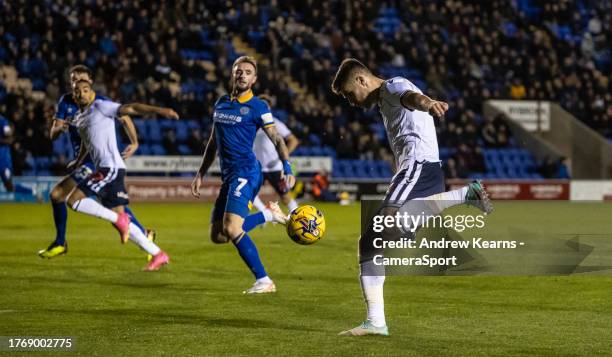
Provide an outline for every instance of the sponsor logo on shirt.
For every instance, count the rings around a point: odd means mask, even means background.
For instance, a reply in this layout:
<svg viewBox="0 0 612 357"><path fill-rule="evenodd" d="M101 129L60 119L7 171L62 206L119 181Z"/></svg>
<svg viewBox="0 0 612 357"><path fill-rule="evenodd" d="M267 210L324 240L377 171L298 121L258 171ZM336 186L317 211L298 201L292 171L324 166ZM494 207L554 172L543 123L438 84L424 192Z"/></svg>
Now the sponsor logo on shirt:
<svg viewBox="0 0 612 357"><path fill-rule="evenodd" d="M229 124L234 124L239 123L242 121L242 117L239 115L229 114L221 112L215 111L213 115L213 120L216 122L224 123Z"/></svg>

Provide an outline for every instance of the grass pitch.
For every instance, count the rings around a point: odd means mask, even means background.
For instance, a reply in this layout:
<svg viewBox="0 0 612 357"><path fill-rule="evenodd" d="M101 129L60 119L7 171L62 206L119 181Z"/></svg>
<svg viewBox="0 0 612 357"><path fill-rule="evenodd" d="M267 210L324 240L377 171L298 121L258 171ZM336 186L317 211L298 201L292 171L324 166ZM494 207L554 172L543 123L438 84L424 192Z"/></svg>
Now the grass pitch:
<svg viewBox="0 0 612 357"><path fill-rule="evenodd" d="M171 264L158 273L144 273L139 271L145 264L145 255L132 244L120 245L117 234L108 223L69 211L69 254L52 260L37 258L36 251L46 247L54 235L51 210L48 205L2 204L0 210L0 336L75 336L77 348L74 355L128 356L313 355L461 355L465 356L556 355L612 355L610 340L612 323L612 276L522 277L388 277L385 288L386 309L391 336L387 338L342 338L335 335L340 331L355 326L364 319L364 307L359 286L356 254L359 229L359 207L316 204L324 211L327 221L327 236L314 246L300 246L290 241L281 227L270 225L251 231L268 272L277 284L278 294L262 296L243 296L241 292L252 284L252 278L232 245L216 246L209 241L207 230L211 204L134 204L132 208L144 225L158 229L158 244L171 255ZM597 233L607 229L601 224L612 217L612 205L561 202L552 204L530 203L499 203L490 219L513 220L514 215L527 209L549 212L553 220L535 217L546 228L560 229L573 219L572 212L588 210L592 221L575 223ZM30 352L26 355L48 354L44 352Z"/></svg>

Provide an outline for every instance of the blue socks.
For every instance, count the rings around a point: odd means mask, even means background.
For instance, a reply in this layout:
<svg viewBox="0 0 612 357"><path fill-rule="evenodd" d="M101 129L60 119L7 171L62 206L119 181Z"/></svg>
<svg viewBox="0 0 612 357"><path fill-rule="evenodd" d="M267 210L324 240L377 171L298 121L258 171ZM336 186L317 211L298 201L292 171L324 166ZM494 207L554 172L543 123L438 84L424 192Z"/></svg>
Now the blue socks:
<svg viewBox="0 0 612 357"><path fill-rule="evenodd" d="M241 257L245 263L249 268L255 276L256 280L268 276L261 261L256 247L252 240L245 232L242 237L232 241L239 253Z"/></svg>
<svg viewBox="0 0 612 357"><path fill-rule="evenodd" d="M245 219L242 227L245 232L249 232L250 231L257 226L266 222L265 217L263 212L257 212L259 213L252 214L246 217Z"/></svg>
<svg viewBox="0 0 612 357"><path fill-rule="evenodd" d="M64 245L66 237L65 238L66 233L67 217L67 207L65 202L52 202L53 213L54 221L56 229L56 236L54 244L59 245Z"/></svg>
<svg viewBox="0 0 612 357"><path fill-rule="evenodd" d="M125 213L126 213L130 216L130 220L132 224L133 222L146 236L146 231L145 229L136 218L135 216L128 206L125 206L124 209Z"/></svg>

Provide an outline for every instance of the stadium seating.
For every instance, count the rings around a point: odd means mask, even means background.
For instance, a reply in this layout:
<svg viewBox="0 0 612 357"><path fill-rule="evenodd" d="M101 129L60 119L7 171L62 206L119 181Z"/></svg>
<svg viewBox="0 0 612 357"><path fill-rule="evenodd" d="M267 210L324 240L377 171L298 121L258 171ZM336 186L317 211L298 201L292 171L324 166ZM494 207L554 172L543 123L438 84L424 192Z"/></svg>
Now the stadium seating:
<svg viewBox="0 0 612 357"><path fill-rule="evenodd" d="M386 132L378 116L372 112L347 114L336 122L338 114L316 113L310 120L296 108L302 101L297 96L314 97L315 107L330 104L331 113L338 109L345 110L329 90L329 84L320 78L330 78L342 56L348 53L360 57L362 50L357 45L376 50L368 64L382 77L405 76L424 91L429 91L452 103L456 109L459 99L472 101L446 118L447 123L475 125L478 132L485 121L480 110L482 85L494 95L507 96L506 89L517 72L512 64L516 56L522 56L526 45L539 48L549 41L536 41L532 38L535 33L525 33L526 25L546 32L555 47L580 48L593 20L606 20L600 16L605 8L595 3L582 0L570 2L570 10L580 14L580 19L568 18L563 21L548 13L542 1L518 0L509 4L502 23L499 24L499 36L506 37L503 46L514 46L506 54L513 56L507 65L486 69L493 72L473 76L487 76L487 80L472 83L455 82L455 78L468 78L449 62L454 56L439 56L439 49L446 46L452 51L457 50L457 32L460 28L451 28L446 17L423 23L421 18L411 17L402 2L375 2L374 7L366 8L366 2L356 2L350 5L356 15L365 9L374 10L365 15L364 31L352 31L355 41L331 41L328 26L336 23L323 11L319 12L327 23L320 28L309 28L309 8L297 6L288 11L285 7L270 3L257 4L254 15L245 19L245 11L229 2L223 4L205 3L218 11L214 26L198 19L207 12L187 13L178 32L166 33L161 28L159 37L126 54L126 44L106 34L84 51L92 55L79 60L96 69L104 69L109 79L117 76L117 66L104 66L101 53L119 62L139 64L129 68L131 79L126 78L117 95L133 98L139 86L151 80L159 85L160 77L174 85L180 99L170 104L188 119L179 121L134 119L141 141L137 155L167 155L163 142L167 131L174 130L179 154L193 154L187 142L192 129L200 129L204 133L211 125L206 111L186 115L180 110L184 98L207 104L207 109L223 83L227 83L227 68L238 55L256 52L262 66L261 84L266 87L257 89L267 91L282 104L275 108L275 115L284 122L293 122L295 131L304 144L294 152L294 156L328 156L334 159L333 172L335 177L391 177L390 165L381 160L355 162L356 157L386 158L379 154L355 152L349 155L329 145L334 145L316 125L332 118L335 126L346 126L347 121L359 121L362 129L356 131L380 140L377 146L386 146ZM49 60L53 48L43 51L42 58L35 53L45 41L35 23L44 23L45 16L52 17L52 6L44 6L18 30L7 25L0 45L0 105L16 93L55 88L49 98L55 98L65 84L62 80L50 86L66 69ZM537 164L531 154L518 148L511 137L499 149L487 149L482 137L474 139L475 145L482 147L487 172L471 172L470 176L487 178L541 178L536 171ZM52 144L53 153L34 158L28 164L32 168L26 174L45 172L53 166L51 158L61 157L72 158L72 148L66 134ZM412 58L399 40L412 41L412 25L432 41L428 46L418 46L418 56ZM155 56L152 64L144 64L145 54L153 48L166 50L167 66L179 76L161 76L157 68L166 66L158 63L161 56ZM609 77L610 51L599 49L591 55L598 71ZM594 73L576 63L568 63L580 78L591 78L584 83L597 83ZM437 56L442 73L435 73L432 80L430 69L440 69L422 63L428 56ZM112 11L137 12L138 3L118 4ZM428 2L426 5L447 11L453 2ZM441 148L440 154L444 162L457 153L452 148ZM550 98L565 106L563 93L572 93L576 91L570 87L561 88L559 98ZM169 38L177 38L177 49L171 51L161 42ZM470 41L472 33L479 33L484 24L469 23L475 31L464 33ZM6 50L20 42L30 45L16 52ZM153 7L164 17L169 9L165 4ZM456 52L467 64L472 51ZM157 93L146 93L146 98L135 96L140 100L158 99ZM303 69L324 68L316 77ZM315 87L293 82L308 82L308 79L317 78ZM5 21L15 24L19 16L9 15ZM270 51L270 42L279 42L277 52ZM277 36L271 41L270 34L291 33L291 36ZM517 35L526 34L524 41L512 41ZM148 71L138 71L142 59L142 65L149 65ZM201 71L192 72L193 68L206 67L206 75ZM57 29L71 28L72 24L62 23ZM556 60L565 71L566 61ZM279 100L280 94L288 94L285 101ZM396 62L394 55L402 55L404 58ZM104 83L109 91L115 84ZM123 29L109 28L111 34ZM286 86L273 86L281 80ZM466 111L472 112L470 116L461 117ZM264 72L276 75L265 78ZM570 111L580 107L568 105ZM293 24L288 28L278 24ZM497 31L497 25L487 30ZM62 33L52 33L61 39ZM78 13L79 3L73 6ZM240 39L247 45L239 46Z"/></svg>

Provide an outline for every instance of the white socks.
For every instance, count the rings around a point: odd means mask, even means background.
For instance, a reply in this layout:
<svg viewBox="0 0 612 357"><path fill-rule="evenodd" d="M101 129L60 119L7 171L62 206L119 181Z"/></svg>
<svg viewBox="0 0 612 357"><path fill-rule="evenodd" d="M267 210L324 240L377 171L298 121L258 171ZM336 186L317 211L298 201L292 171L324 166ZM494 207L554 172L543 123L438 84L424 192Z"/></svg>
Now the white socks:
<svg viewBox="0 0 612 357"><path fill-rule="evenodd" d="M264 212L268 209L265 206L265 205L258 195L257 195L252 202L253 206L258 210L262 212Z"/></svg>
<svg viewBox="0 0 612 357"><path fill-rule="evenodd" d="M298 204L296 200L294 199L292 199L287 205L289 212L292 212L294 210L298 207Z"/></svg>
<svg viewBox="0 0 612 357"><path fill-rule="evenodd" d="M465 203L468 190L468 185L459 189L454 190L440 193L434 195L419 199L420 200L426 201L435 207L431 207L435 212L431 212L434 214L439 214L447 208Z"/></svg>
<svg viewBox="0 0 612 357"><path fill-rule="evenodd" d="M384 287L385 276L360 276L361 285L364 297L367 307L367 318L375 327L381 327L386 325L384 310L383 285Z"/></svg>
<svg viewBox="0 0 612 357"><path fill-rule="evenodd" d="M106 208L92 198L84 198L77 201L73 204L72 208L76 211L104 219L112 223L116 222L118 218L118 214L110 209Z"/></svg>
<svg viewBox="0 0 612 357"><path fill-rule="evenodd" d="M133 242L146 252L152 255L157 255L161 251L159 247L154 243L148 240L144 233L134 224L130 223L129 227L130 239Z"/></svg>
<svg viewBox="0 0 612 357"><path fill-rule="evenodd" d="M256 283L264 283L268 284L273 282L272 281L269 277L270 276L266 276L262 278L256 280Z"/></svg>
<svg viewBox="0 0 612 357"><path fill-rule="evenodd" d="M263 208L265 209L260 211L263 213L265 220L265 222L269 222L274 221L274 217L271 211L266 208Z"/></svg>
<svg viewBox="0 0 612 357"><path fill-rule="evenodd" d="M117 221L118 217L117 213L103 206L92 198L84 198L75 202L72 208L76 211L104 219L113 223ZM130 240L136 244L149 254L154 255L158 254L160 252L160 248L154 243L148 240L144 233L134 224L130 223L129 228Z"/></svg>
<svg viewBox="0 0 612 357"><path fill-rule="evenodd" d="M256 196L252 203L253 205L256 209L264 214L265 222L269 222L274 221L274 218L272 212L267 208L266 207L262 200L257 196Z"/></svg>

